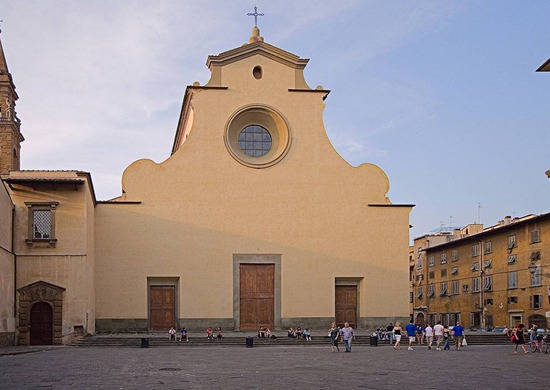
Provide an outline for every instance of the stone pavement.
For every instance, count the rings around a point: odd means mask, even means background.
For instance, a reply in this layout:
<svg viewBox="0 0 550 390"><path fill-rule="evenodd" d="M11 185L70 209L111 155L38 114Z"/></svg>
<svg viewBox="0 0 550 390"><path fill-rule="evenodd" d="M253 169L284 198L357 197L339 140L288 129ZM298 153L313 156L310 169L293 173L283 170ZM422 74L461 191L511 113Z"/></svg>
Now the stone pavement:
<svg viewBox="0 0 550 390"><path fill-rule="evenodd" d="M550 355L530 354L512 354L513 346L504 346L469 346L460 351L438 351L417 347L413 351L395 350L388 346L374 347L354 347L352 353L331 353L329 346L321 347L225 348L199 347L191 349L91 348L59 347L48 348L31 353L0 355L0 389L304 389L360 388L369 389L512 389L516 390L550 388Z"/></svg>

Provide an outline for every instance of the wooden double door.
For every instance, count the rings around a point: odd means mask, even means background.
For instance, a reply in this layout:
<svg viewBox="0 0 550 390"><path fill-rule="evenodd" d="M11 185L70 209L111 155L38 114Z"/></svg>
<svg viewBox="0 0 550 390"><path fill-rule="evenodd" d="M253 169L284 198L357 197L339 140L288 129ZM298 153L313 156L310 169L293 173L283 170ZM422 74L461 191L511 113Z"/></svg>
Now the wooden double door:
<svg viewBox="0 0 550 390"><path fill-rule="evenodd" d="M275 268L274 264L240 264L240 329L245 330L256 330L260 327L274 328L274 280Z"/></svg>
<svg viewBox="0 0 550 390"><path fill-rule="evenodd" d="M349 323L351 327L357 329L357 312L358 306L357 286L337 286L335 288L335 312L336 322L338 326L342 327L346 321Z"/></svg>
<svg viewBox="0 0 550 390"><path fill-rule="evenodd" d="M149 316L150 322L149 326L151 331L163 331L167 332L170 328L176 326L176 287L172 285L170 286L149 286Z"/></svg>

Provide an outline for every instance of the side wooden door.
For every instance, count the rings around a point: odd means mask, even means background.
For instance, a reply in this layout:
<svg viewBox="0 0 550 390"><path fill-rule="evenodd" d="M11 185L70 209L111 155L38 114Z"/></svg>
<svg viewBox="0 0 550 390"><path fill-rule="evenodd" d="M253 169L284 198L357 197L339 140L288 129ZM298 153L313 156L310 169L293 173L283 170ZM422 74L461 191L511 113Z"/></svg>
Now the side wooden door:
<svg viewBox="0 0 550 390"><path fill-rule="evenodd" d="M357 286L335 286L335 316L337 325L342 327L346 321L355 329L357 328Z"/></svg>
<svg viewBox="0 0 550 390"><path fill-rule="evenodd" d="M149 315L150 321L150 330L155 331L168 331L171 327L175 326L175 286L150 286L150 301L149 305L150 311Z"/></svg>
<svg viewBox="0 0 550 390"><path fill-rule="evenodd" d="M256 330L261 326L273 329L274 325L274 264L240 264L240 329L247 330Z"/></svg>
<svg viewBox="0 0 550 390"><path fill-rule="evenodd" d="M32 306L30 313L30 345L51 345L53 340L53 309L47 302L38 302Z"/></svg>

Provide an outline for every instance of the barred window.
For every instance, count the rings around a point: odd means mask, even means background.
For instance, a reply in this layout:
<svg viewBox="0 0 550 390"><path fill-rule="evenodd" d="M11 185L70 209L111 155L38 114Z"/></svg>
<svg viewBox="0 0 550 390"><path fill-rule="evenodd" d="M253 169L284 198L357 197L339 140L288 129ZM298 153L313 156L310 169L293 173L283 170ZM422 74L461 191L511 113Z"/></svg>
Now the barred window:
<svg viewBox="0 0 550 390"><path fill-rule="evenodd" d="M251 157L260 157L265 155L271 150L272 144L272 138L269 132L264 127L257 125L251 125L244 128L239 135L239 146L245 154Z"/></svg>
<svg viewBox="0 0 550 390"><path fill-rule="evenodd" d="M59 203L57 202L25 202L28 209L28 237L26 241L29 246L42 246L46 245L54 248L57 240L55 234L55 210Z"/></svg>

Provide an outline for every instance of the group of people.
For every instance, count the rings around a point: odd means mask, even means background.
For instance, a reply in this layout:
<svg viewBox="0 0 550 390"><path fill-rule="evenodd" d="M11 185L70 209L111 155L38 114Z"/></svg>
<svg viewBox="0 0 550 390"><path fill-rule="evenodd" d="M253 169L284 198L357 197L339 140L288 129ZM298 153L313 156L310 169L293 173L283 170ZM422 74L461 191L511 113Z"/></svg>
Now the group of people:
<svg viewBox="0 0 550 390"><path fill-rule="evenodd" d="M172 326L169 331L169 341L184 341L189 342L189 335L188 331L185 326L178 331ZM221 339L223 338L222 330L219 326L214 337L214 331L210 326L206 330L206 336L208 340L214 340L214 338Z"/></svg>
<svg viewBox="0 0 550 390"><path fill-rule="evenodd" d="M295 329L292 327L289 328L287 332L287 337L290 338L294 338L303 339L307 341L311 341L311 333L307 327L303 331L299 326Z"/></svg>
<svg viewBox="0 0 550 390"><path fill-rule="evenodd" d="M429 350L435 342L436 350L449 350L451 340L454 340L454 344L457 351L459 351L465 341L464 338L464 329L458 321L451 329L447 326L443 326L439 320L433 328L430 323L422 329L422 336L418 336L418 326L411 321L403 330L400 323L398 322L394 325L392 331L393 339L395 340L394 349L401 349L401 336L406 333L408 340L408 350L413 350L413 345L416 341L421 345L424 341L424 337Z"/></svg>

